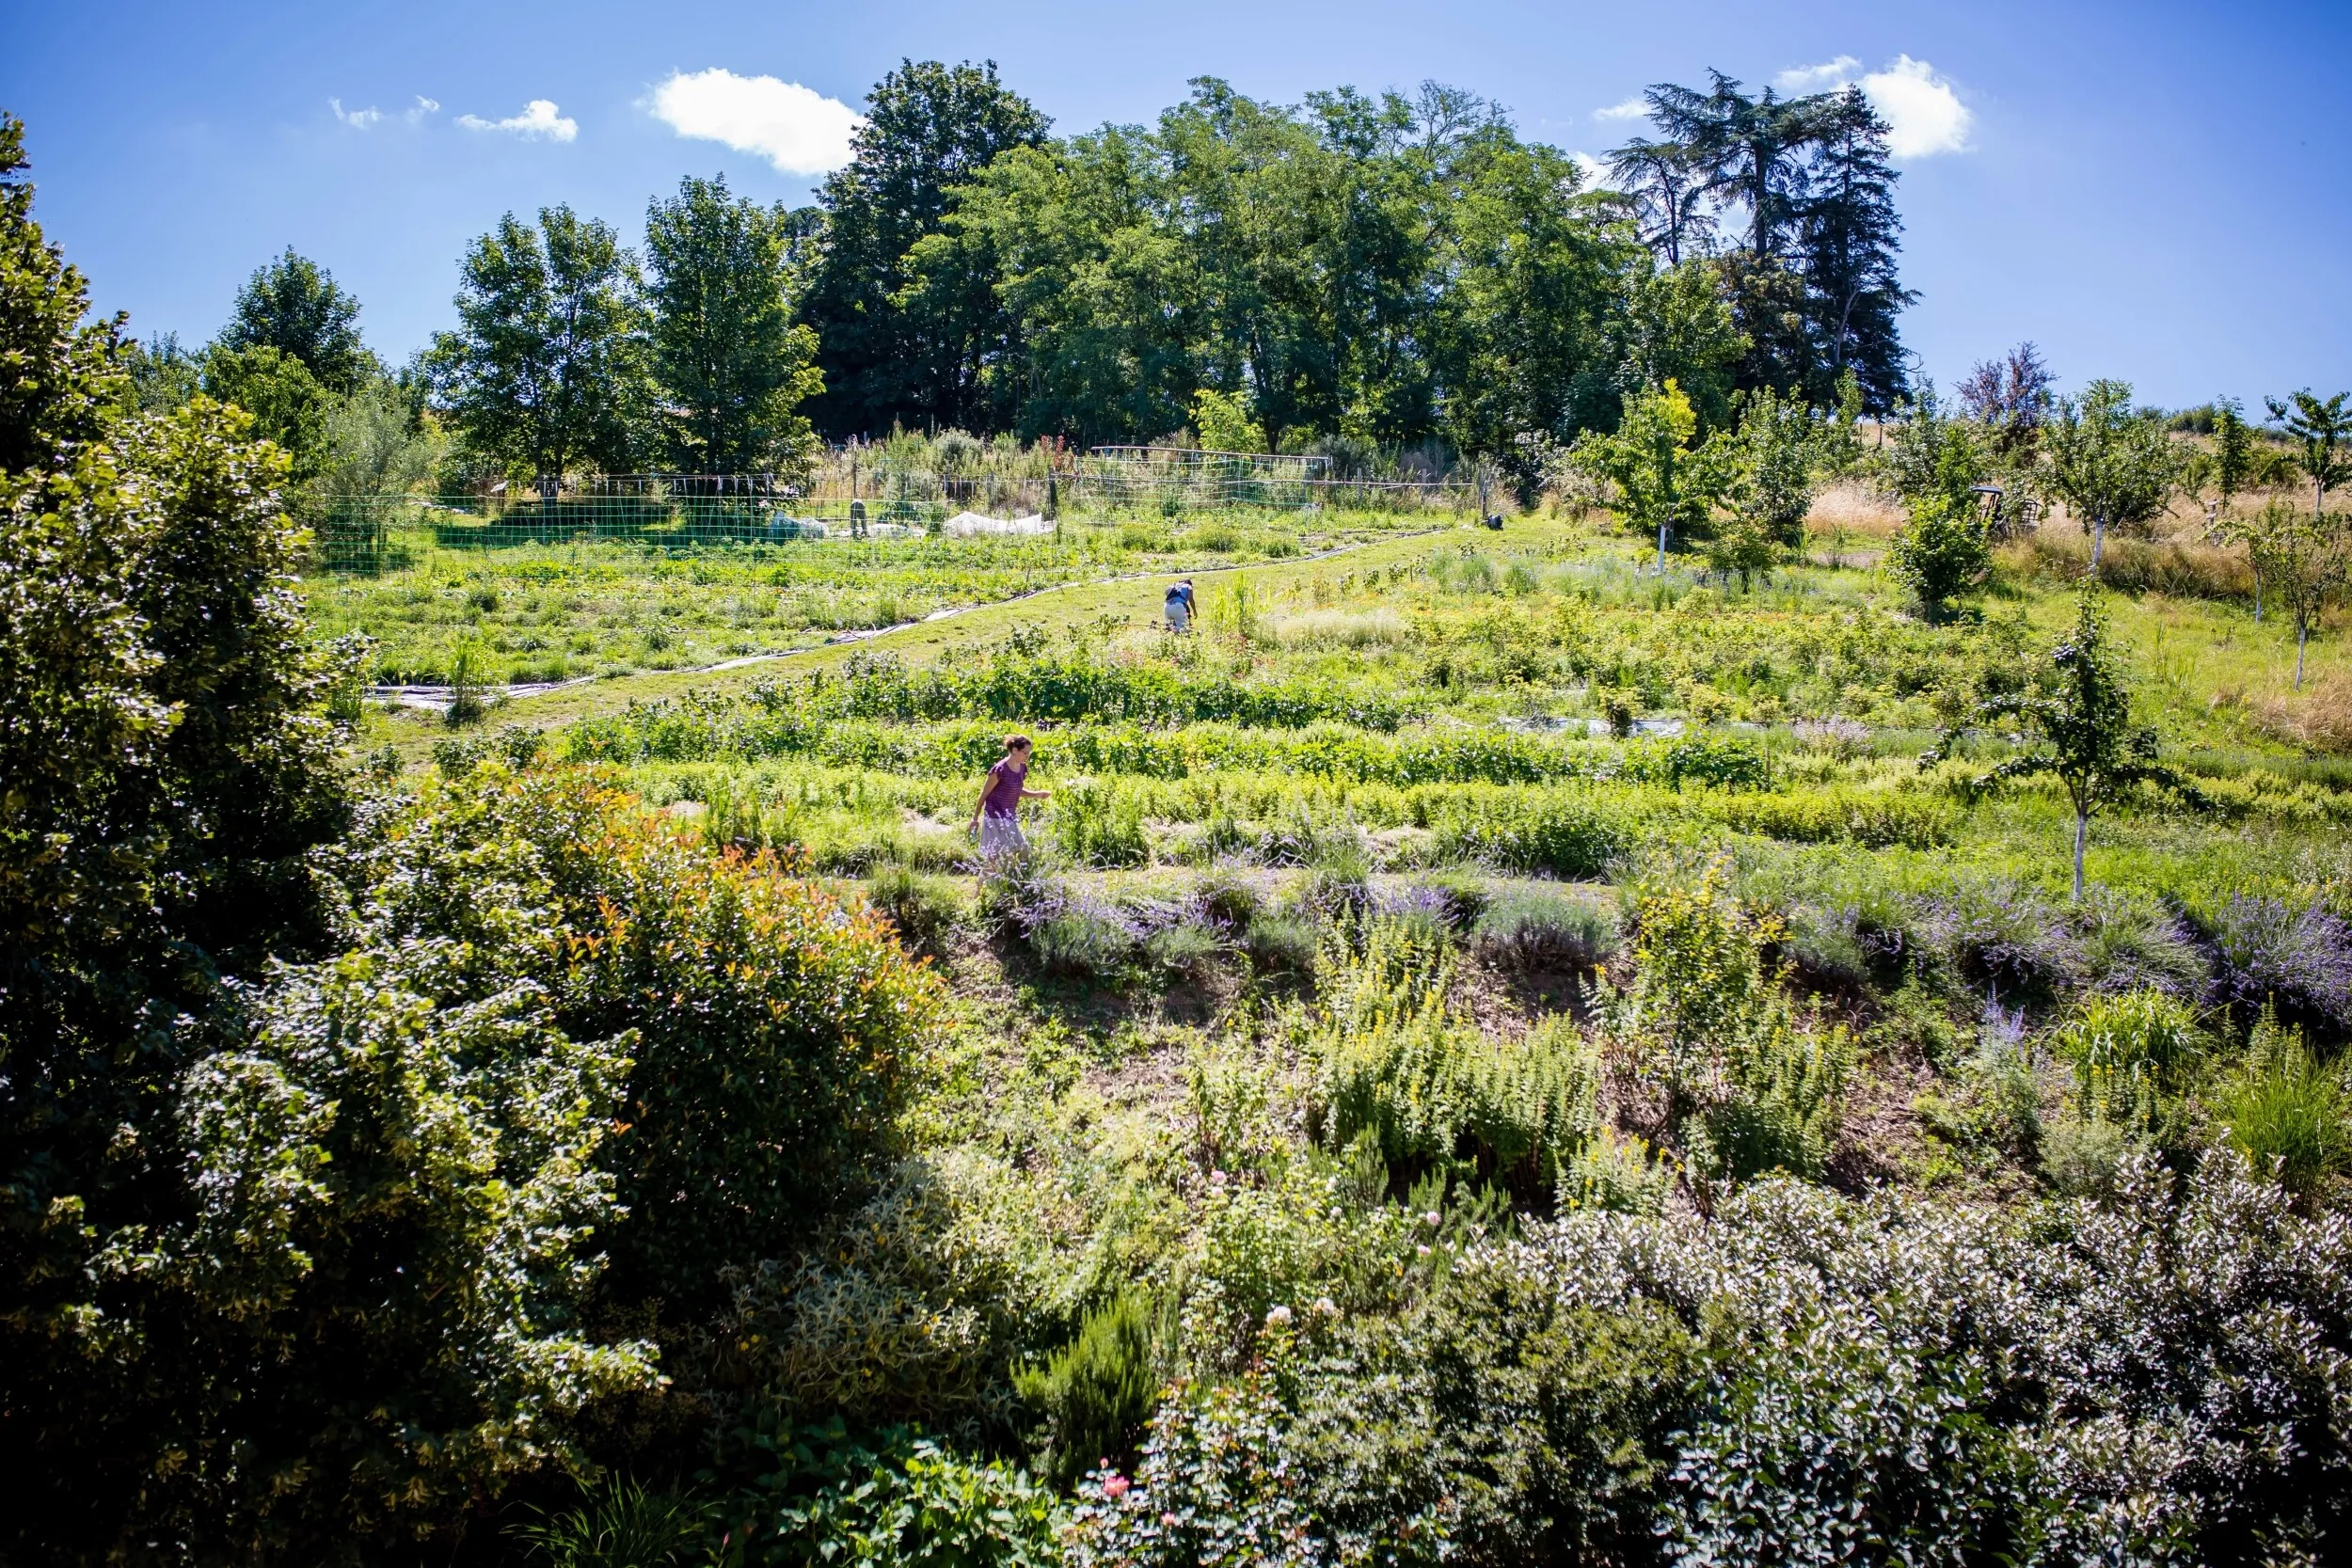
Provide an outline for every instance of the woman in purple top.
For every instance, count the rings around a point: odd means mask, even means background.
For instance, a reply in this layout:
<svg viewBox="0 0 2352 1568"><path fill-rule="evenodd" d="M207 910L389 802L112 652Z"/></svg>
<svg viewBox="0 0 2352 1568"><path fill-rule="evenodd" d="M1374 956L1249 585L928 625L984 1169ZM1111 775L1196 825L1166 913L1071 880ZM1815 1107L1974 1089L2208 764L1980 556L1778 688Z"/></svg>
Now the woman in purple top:
<svg viewBox="0 0 2352 1568"><path fill-rule="evenodd" d="M1025 786L1032 744L1026 736L1016 735L1006 739L1006 755L990 768L971 823L983 856L1021 852L1027 847L1018 823L1019 802L1025 799L1050 799L1050 791Z"/></svg>

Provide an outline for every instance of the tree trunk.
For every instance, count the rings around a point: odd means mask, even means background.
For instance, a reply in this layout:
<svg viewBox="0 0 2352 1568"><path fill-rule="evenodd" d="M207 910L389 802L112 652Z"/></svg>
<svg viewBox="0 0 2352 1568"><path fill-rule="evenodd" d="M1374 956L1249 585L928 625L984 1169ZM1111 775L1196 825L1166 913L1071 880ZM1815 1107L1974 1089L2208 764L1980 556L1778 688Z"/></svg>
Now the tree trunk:
<svg viewBox="0 0 2352 1568"><path fill-rule="evenodd" d="M2074 902L2079 903L2083 897L2085 885L2084 866L2087 840L2088 812L2078 807L2074 849L2074 867L2073 895Z"/></svg>
<svg viewBox="0 0 2352 1568"><path fill-rule="evenodd" d="M2297 656L2292 689L2299 692L2305 668L2305 653L2308 638L2309 624L2307 619L2298 616L2296 626L2296 641Z"/></svg>
<svg viewBox="0 0 2352 1568"><path fill-rule="evenodd" d="M1661 518L1659 533L1657 574L1661 580L1665 570L1668 530L1668 524Z"/></svg>
<svg viewBox="0 0 2352 1568"><path fill-rule="evenodd" d="M2100 568L2103 539L2103 518L2094 515L2092 521L2090 562L2090 575L2096 579Z"/></svg>

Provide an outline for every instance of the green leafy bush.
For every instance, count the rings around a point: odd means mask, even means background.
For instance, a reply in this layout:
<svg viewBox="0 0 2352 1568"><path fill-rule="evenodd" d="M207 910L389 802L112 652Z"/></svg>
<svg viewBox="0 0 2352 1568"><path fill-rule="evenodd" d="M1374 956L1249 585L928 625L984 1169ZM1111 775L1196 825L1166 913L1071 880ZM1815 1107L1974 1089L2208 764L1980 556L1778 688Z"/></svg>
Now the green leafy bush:
<svg viewBox="0 0 2352 1568"><path fill-rule="evenodd" d="M390 931L415 930L474 942L469 961L544 965L560 1026L573 1039L634 1035L634 1065L619 1117L628 1127L600 1156L630 1217L609 1237L618 1292L683 1303L716 1299L722 1271L750 1259L789 1254L816 1216L860 1195L875 1163L890 1154L908 1066L942 1000L938 980L909 961L882 916L782 873L770 857L713 856L691 831L646 816L594 772L562 768L517 776L485 767L396 821L359 864L361 891ZM494 868L542 883L552 920L484 928L474 883Z"/></svg>
<svg viewBox="0 0 2352 1568"><path fill-rule="evenodd" d="M2299 1030L2280 1026L2274 1009L2265 1009L2255 1026L2244 1060L2219 1084L2213 1107L2226 1143L2245 1157L2256 1174L2271 1176L2301 1200L2314 1199L2333 1179L2352 1171L2352 1089L2347 1089L2343 1069L2323 1065L2305 1045Z"/></svg>
<svg viewBox="0 0 2352 1568"><path fill-rule="evenodd" d="M512 1532L552 1568L696 1568L712 1559L718 1528L709 1504L673 1494L648 1491L630 1480L612 1480L589 1488L579 1505L550 1513Z"/></svg>
<svg viewBox="0 0 2352 1568"><path fill-rule="evenodd" d="M1516 883L1496 889L1470 928L1471 949L1498 967L1516 970L1593 970L1605 963L1615 948L1617 933L1612 913L1566 891L1539 884Z"/></svg>
<svg viewBox="0 0 2352 1568"><path fill-rule="evenodd" d="M2190 1007L2160 990L2140 990L2118 995L2087 997L2073 1018L2051 1035L2053 1053L2072 1068L2075 1082L2075 1110L2087 1120L2106 1122L2143 1136L2176 1134L2185 1095L2204 1055L2204 1037Z"/></svg>
<svg viewBox="0 0 2352 1568"><path fill-rule="evenodd" d="M1434 819L1437 854L1447 859L1475 862L1504 871L1577 878L1597 876L1633 841L1625 815L1586 792L1485 790L1454 792Z"/></svg>
<svg viewBox="0 0 2352 1568"><path fill-rule="evenodd" d="M1057 1545L1057 1513L1052 1494L1004 1460L975 1461L902 1429L886 1432L871 1447L851 1438L836 1423L778 1450L779 1467L762 1482L770 1497L755 1521L748 1558L755 1562L784 1564L839 1561L855 1564L938 1563L943 1568L1053 1568L1060 1562Z"/></svg>
<svg viewBox="0 0 2352 1568"><path fill-rule="evenodd" d="M915 872L901 866L884 866L867 879L866 895L875 907L886 915L905 941L921 945L935 945L961 921L964 902L955 883L945 878Z"/></svg>
<svg viewBox="0 0 2352 1568"><path fill-rule="evenodd" d="M1415 1177L1434 1167L1501 1182L1528 1196L1549 1196L1562 1162L1578 1149L1596 1125L1597 1066L1571 1021L1555 1017L1515 1037L1487 1036L1446 1000L1454 973L1441 936L1400 921L1383 918L1368 925L1360 952L1328 954L1319 986L1327 1014L1305 1028L1299 1048L1319 1066L1309 1116L1310 1132L1333 1149L1345 1148L1369 1132L1396 1180Z"/></svg>
<svg viewBox="0 0 2352 1568"><path fill-rule="evenodd" d="M1133 795L1112 784L1080 780L1059 786L1049 821L1055 843L1071 862L1078 865L1106 868L1148 864L1150 860L1149 845L1143 830L1141 807Z"/></svg>
<svg viewBox="0 0 2352 1568"><path fill-rule="evenodd" d="M1952 600L1978 585L1991 568L1991 550L1984 525L1974 509L1972 497L1949 498L1936 495L1915 502L1909 523L1898 534L1886 553L1888 570L1915 594L1931 620L1945 617Z"/></svg>
<svg viewBox="0 0 2352 1568"><path fill-rule="evenodd" d="M1243 945L1254 969L1263 974L1306 974L1313 969L1320 948L1320 937L1314 926L1297 917L1262 912L1252 917L1244 934Z"/></svg>
<svg viewBox="0 0 2352 1568"><path fill-rule="evenodd" d="M1776 916L1744 910L1730 890L1728 863L1719 858L1708 863L1693 883L1682 876L1641 887L1634 901L1630 979L1602 988L1599 1013L1603 1033L1624 1058L1629 1077L1653 1096L1658 1125L1666 1137L1685 1139L1692 1166L1705 1174L1740 1179L1775 1168L1807 1176L1819 1171L1839 1120L1843 1090L1852 1064L1852 1045L1841 1026L1809 1027L1796 1016L1779 968L1768 956L1784 934Z"/></svg>
<svg viewBox="0 0 2352 1568"><path fill-rule="evenodd" d="M1160 1383L1154 1374L1150 1297L1129 1290L1087 1316L1076 1338L1040 1366L1021 1372L1015 1380L1021 1397L1047 1418L1048 1440L1040 1473L1055 1489L1066 1491L1096 1465L1124 1466L1130 1459L1157 1402Z"/></svg>

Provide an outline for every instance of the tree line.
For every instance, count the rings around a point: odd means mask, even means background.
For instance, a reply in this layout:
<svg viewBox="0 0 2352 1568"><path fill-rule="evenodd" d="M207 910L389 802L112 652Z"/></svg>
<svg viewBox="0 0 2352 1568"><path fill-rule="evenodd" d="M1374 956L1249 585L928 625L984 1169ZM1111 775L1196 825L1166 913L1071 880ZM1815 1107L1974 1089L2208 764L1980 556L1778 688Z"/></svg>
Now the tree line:
<svg viewBox="0 0 2352 1568"><path fill-rule="evenodd" d="M474 471L529 480L577 470L792 471L815 443L943 427L1088 444L1200 437L1203 423L1273 450L1323 451L1343 477L1377 449L1483 458L1533 483L1542 445L1616 426L1625 394L1677 383L1708 430L1731 422L1733 393L1762 390L1828 408L1850 377L1867 412L1890 410L1908 389L1896 316L1903 303L1886 125L1855 90L1785 101L1716 74L1706 91L1661 84L1648 94L1659 139L1640 138L1612 156L1613 184L1597 182L1563 150L1523 137L1497 103L1433 83L1410 96L1334 88L1288 106L1253 100L1209 77L1149 125L1110 124L1065 138L989 64L905 62L875 87L850 158L806 208L762 205L700 178L648 204L642 248L564 205L502 220L462 257L455 325L395 376L359 344L354 302L321 268L291 252L254 276L220 340L196 356L152 344L142 381L163 399L201 387L250 408L308 470L334 466L337 409L363 392L381 410L405 394L411 436L430 418Z"/></svg>

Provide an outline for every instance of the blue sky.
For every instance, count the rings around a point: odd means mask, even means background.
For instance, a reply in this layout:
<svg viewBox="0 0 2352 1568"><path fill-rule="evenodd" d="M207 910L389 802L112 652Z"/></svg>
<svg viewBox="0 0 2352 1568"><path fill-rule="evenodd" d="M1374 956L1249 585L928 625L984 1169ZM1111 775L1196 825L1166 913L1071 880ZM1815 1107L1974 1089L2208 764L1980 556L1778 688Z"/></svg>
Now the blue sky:
<svg viewBox="0 0 2352 1568"><path fill-rule="evenodd" d="M2167 405L2352 384L2352 119L2342 86L2352 61L2352 4L1783 4L1708 0L1678 6L1196 3L1183 7L894 5L135 5L16 0L0 30L0 105L26 119L41 221L90 277L100 308L131 311L135 331L209 337L246 274L289 243L328 267L360 297L369 341L397 361L449 322L457 255L501 213L566 200L635 234L649 195L715 170L762 198L807 199L818 164L870 85L902 57L990 58L1064 131L1152 118L1202 73L1277 102L1342 83L1375 90L1437 79L1502 101L1528 136L1597 153L1641 127L1597 114L1661 79L1698 83L1711 66L1756 85L1834 61L1904 109L1919 153L1904 161L1905 280L1922 294L1903 327L1925 370L1945 383L2021 338L2037 340L2066 383L2116 374Z"/></svg>

